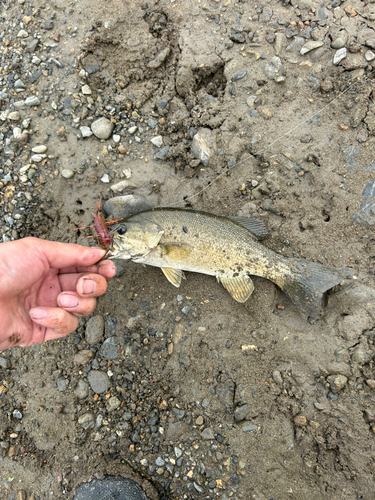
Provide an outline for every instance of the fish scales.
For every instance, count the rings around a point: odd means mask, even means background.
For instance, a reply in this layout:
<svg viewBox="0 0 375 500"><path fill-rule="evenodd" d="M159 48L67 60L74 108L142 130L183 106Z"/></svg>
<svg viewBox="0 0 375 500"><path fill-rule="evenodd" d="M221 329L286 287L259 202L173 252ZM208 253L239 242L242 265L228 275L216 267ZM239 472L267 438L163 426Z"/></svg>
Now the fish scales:
<svg viewBox="0 0 375 500"><path fill-rule="evenodd" d="M220 216L196 210L186 209L161 208L141 212L128 218L115 227L110 257L127 259L161 268L166 277L174 286L179 287L184 276L183 271L197 272L215 276L237 302L244 302L251 296L254 286L250 276L255 275L269 279L280 287L297 307L308 314L311 321L317 320L322 315L325 292L341 282L342 278L335 269L301 259L287 258L265 247L256 238L265 234L265 229L262 223L250 218L235 218Z"/></svg>

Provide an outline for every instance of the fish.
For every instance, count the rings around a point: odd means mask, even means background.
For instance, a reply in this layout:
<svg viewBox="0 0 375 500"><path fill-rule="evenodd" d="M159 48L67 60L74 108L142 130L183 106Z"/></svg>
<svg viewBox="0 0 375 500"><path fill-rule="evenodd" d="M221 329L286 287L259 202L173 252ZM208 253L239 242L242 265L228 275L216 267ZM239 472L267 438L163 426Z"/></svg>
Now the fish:
<svg viewBox="0 0 375 500"><path fill-rule="evenodd" d="M264 246L260 241L268 234L263 222L253 218L222 216L194 209L168 208L155 208L140 212L121 221L113 228L111 248L106 257L118 258L161 268L165 276L172 285L179 288L185 276L184 271L201 273L214 276L237 302L246 303L255 288L251 276L259 276L270 280L280 288L298 309L307 314L310 322L315 322L323 315L325 292L342 282L343 278L336 269L322 264L301 259L285 257Z"/></svg>

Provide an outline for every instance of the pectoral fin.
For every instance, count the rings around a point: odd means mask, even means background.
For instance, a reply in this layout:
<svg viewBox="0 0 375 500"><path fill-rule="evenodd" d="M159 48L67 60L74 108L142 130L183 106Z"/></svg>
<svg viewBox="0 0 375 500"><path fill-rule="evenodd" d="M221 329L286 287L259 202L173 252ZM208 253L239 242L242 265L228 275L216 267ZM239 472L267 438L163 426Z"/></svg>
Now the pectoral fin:
<svg viewBox="0 0 375 500"><path fill-rule="evenodd" d="M170 283L176 287L180 287L181 281L181 280L186 278L182 270L179 270L167 267L162 267L161 269L166 277Z"/></svg>
<svg viewBox="0 0 375 500"><path fill-rule="evenodd" d="M252 280L247 276L241 277L227 278L219 277L220 281L224 287L237 302L244 303L249 298L253 291L254 287Z"/></svg>

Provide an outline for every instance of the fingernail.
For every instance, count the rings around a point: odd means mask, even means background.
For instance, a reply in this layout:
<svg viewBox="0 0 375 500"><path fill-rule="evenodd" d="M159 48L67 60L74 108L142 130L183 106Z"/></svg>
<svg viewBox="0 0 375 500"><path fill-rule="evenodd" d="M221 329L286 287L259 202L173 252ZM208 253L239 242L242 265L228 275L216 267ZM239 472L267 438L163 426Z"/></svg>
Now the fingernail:
<svg viewBox="0 0 375 500"><path fill-rule="evenodd" d="M40 308L36 308L32 310L31 310L29 314L30 314L31 318L36 319L42 319L46 317L47 315L47 311L44 309Z"/></svg>
<svg viewBox="0 0 375 500"><path fill-rule="evenodd" d="M66 294L64 294L60 296L59 301L61 307L70 308L78 306L78 300L76 296L74 295Z"/></svg>
<svg viewBox="0 0 375 500"><path fill-rule="evenodd" d="M95 281L88 279L87 279L83 281L83 293L86 294L91 294L95 292L97 287L97 285Z"/></svg>

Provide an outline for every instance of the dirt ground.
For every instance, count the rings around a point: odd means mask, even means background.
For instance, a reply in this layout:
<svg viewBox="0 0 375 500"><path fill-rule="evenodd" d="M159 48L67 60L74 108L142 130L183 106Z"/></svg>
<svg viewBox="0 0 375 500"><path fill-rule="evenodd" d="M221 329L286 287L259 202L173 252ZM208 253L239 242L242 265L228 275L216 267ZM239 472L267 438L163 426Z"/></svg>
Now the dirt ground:
<svg viewBox="0 0 375 500"><path fill-rule="evenodd" d="M93 322L82 318L79 329L65 340L0 353L0 479L0 497L38 499L69 499L80 479L108 473L132 477L142 484L151 499L237 499L372 500L375 496L375 345L375 235L375 92L371 48L375 49L375 4L371 2L311 2L214 0L87 1L3 2L4 25L31 16L29 27L41 39L35 55L53 57L64 64L30 84L28 71L21 73L29 93L39 95L42 105L28 110L33 130L29 142L12 162L21 168L34 146L48 143L48 161L35 165L39 182L19 236L31 235L52 240L90 244L76 228L91 224L97 201L125 194L143 195L156 206L192 207L223 215L246 215L261 218L271 233L263 244L284 255L320 262L352 275L328 296L324 317L312 325L270 281L254 277L255 291L247 303L238 305L213 277L190 273L177 291L157 269L119 260L119 274L110 284L107 294L99 299ZM81 128L104 116L115 125L110 138L84 137ZM208 136L209 159L199 162L192 146L197 132ZM99 370L109 383L104 391L95 394L89 378ZM97 342L88 340L95 321L102 325ZM59 46L46 49L45 42L60 33ZM345 47L346 57L334 65L333 58ZM317 44L312 50L300 51L309 42ZM161 135L160 149L150 141ZM45 26L53 19L53 30Z"/></svg>

